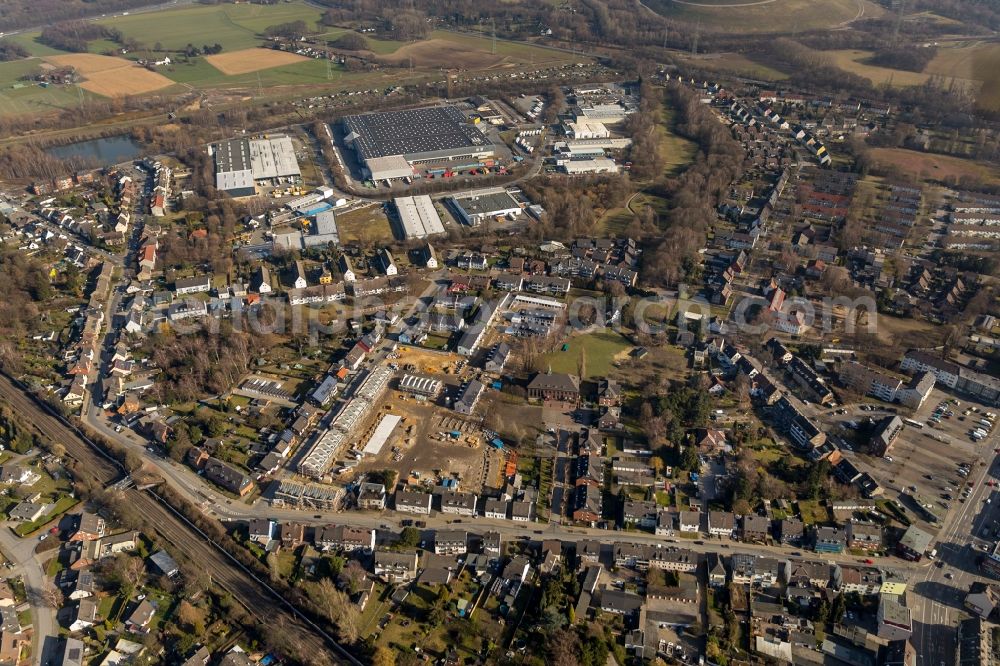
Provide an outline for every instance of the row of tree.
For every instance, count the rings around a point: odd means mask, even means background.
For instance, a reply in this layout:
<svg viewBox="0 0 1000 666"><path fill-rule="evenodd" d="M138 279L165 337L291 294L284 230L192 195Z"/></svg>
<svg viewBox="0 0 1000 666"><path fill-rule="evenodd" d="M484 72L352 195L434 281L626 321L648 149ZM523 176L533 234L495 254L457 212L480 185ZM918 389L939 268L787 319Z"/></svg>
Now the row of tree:
<svg viewBox="0 0 1000 666"><path fill-rule="evenodd" d="M698 251L704 246L707 231L716 221L716 206L727 194L730 186L742 172L745 158L744 151L728 130L698 98L690 89L675 83L668 86L668 98L677 115L676 133L697 142L699 149L694 161L681 175L667 183L670 207L666 220L667 226L662 238L649 243L650 247L644 255L642 270L648 284L673 286L683 279L688 279L699 264Z"/></svg>

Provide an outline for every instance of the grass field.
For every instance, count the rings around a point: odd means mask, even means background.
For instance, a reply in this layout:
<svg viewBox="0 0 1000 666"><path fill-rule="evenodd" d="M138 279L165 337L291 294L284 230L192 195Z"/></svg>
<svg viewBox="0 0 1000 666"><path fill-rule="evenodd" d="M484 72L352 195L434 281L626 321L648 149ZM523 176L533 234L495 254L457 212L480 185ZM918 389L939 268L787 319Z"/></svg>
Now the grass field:
<svg viewBox="0 0 1000 666"><path fill-rule="evenodd" d="M793 32L830 28L846 24L859 17L859 3L855 0L763 0L754 4L752 0L687 0L680 2L673 0L647 0L644 4L661 15L671 18L700 24L706 28L742 33ZM861 0L864 9L863 18L877 17L885 13L877 4L868 0Z"/></svg>
<svg viewBox="0 0 1000 666"><path fill-rule="evenodd" d="M542 358L543 367L551 367L552 371L575 374L578 372L578 365L582 348L585 358L586 378L605 376L610 373L615 356L631 349L632 345L618 333L611 330L602 330L597 332L574 337L566 341L570 348L565 352L558 349Z"/></svg>
<svg viewBox="0 0 1000 666"><path fill-rule="evenodd" d="M940 155L923 153L906 149L884 148L876 148L871 151L872 157L876 163L893 166L905 173L913 175L922 179L944 181L965 176L975 177L990 183L1000 183L1000 167L985 162Z"/></svg>
<svg viewBox="0 0 1000 666"><path fill-rule="evenodd" d="M1000 69L996 65L1000 60L1000 44L977 41L959 41L941 44L936 55L921 72L912 72L867 64L863 61L871 57L872 52L863 50L837 50L823 52L836 66L869 79L876 84L891 84L895 86L921 85L932 77L939 77L947 87L954 83L977 95L977 104L984 109L995 110L1000 109Z"/></svg>
<svg viewBox="0 0 1000 666"><path fill-rule="evenodd" d="M225 52L258 46L260 42L260 35L268 26L302 20L312 29L321 17L321 10L297 1L272 5L244 4L196 5L155 12L134 14L129 16L119 16L101 20L101 24L119 29L127 37L131 37L151 48L157 41L166 49L183 49L189 43L197 46L219 43Z"/></svg>
<svg viewBox="0 0 1000 666"><path fill-rule="evenodd" d="M0 115L38 114L60 109L78 103L81 97L88 99L92 97L92 93L80 91L75 87L54 86L44 87L34 84L18 81L22 76L36 72L43 63L40 59L33 58L24 60L0 63Z"/></svg>
<svg viewBox="0 0 1000 666"><path fill-rule="evenodd" d="M996 67L1000 59L1000 43L969 42L940 49L937 55L925 68L925 72L943 77L973 80L982 83L977 95L977 105L981 108L994 111L1000 109L1000 68Z"/></svg>
<svg viewBox="0 0 1000 666"><path fill-rule="evenodd" d="M697 56L693 56L689 53L677 52L672 54L676 59L693 67L710 71L716 71L732 73L742 76L768 81L777 81L787 79L788 74L762 63L752 60L743 54L733 53L725 53Z"/></svg>
<svg viewBox="0 0 1000 666"><path fill-rule="evenodd" d="M341 215L336 215L336 222L342 243L357 241L364 243L374 242L378 240L392 240L392 232L388 218L378 205L361 208Z"/></svg>
<svg viewBox="0 0 1000 666"><path fill-rule="evenodd" d="M931 77L928 73L905 71L866 64L862 61L873 56L870 51L848 49L822 52L827 56L832 59L833 63L840 68L867 78L877 84L886 84L890 83L895 86L904 86L921 85Z"/></svg>

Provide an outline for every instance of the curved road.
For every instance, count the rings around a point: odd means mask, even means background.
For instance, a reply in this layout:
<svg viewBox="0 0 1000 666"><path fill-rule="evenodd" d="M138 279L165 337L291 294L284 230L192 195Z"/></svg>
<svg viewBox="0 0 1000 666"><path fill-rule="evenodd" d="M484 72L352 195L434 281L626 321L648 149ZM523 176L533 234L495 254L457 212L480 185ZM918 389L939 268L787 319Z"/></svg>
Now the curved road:
<svg viewBox="0 0 1000 666"><path fill-rule="evenodd" d="M56 617L56 611L44 601L44 590L52 585L48 581L41 562L35 555L35 547L38 542L33 538L19 538L10 530L11 524L0 525L0 549L22 575L28 602L31 606L32 618L32 664L49 664L56 656L59 637L59 629Z"/></svg>

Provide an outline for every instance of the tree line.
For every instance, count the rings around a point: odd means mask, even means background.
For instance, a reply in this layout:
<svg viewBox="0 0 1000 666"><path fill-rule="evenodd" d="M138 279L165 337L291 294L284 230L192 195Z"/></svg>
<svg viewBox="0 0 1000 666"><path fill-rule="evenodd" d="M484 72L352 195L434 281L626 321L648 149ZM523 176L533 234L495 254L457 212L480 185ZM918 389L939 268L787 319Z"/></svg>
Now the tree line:
<svg viewBox="0 0 1000 666"><path fill-rule="evenodd" d="M666 217L667 226L662 237L651 241L643 259L643 275L650 284L673 287L699 264L698 250L704 246L708 229L716 222L716 206L727 194L730 186L742 173L745 157L744 151L725 126L719 122L708 107L700 102L695 92L677 83L673 83L667 87L668 100L677 113L676 133L698 143L699 148L693 163L679 176L668 182L664 187L671 206Z"/></svg>
<svg viewBox="0 0 1000 666"><path fill-rule="evenodd" d="M105 39L121 44L125 43L126 39L119 29L107 27L91 21L73 20L56 23L48 26L43 29L38 39L42 43L53 48L65 51L84 53L88 51L89 43L94 40Z"/></svg>
<svg viewBox="0 0 1000 666"><path fill-rule="evenodd" d="M7 0L0 4L0 30L7 32L15 29L48 25L61 21L92 16L158 4L162 0Z"/></svg>

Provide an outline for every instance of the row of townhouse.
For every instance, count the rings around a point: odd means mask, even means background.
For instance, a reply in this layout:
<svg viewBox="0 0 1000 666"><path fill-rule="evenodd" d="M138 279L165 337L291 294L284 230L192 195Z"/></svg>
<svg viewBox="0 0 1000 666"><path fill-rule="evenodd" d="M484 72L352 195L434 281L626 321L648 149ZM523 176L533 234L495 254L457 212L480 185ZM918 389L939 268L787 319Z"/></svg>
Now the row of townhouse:
<svg viewBox="0 0 1000 666"><path fill-rule="evenodd" d="M394 502L396 511L429 516L437 500L437 508L444 514L473 517L481 514L487 518L511 520L517 522L531 522L535 520L535 502L527 499L481 498L473 493L457 492L446 492L435 494L420 491L398 490L395 494ZM371 505L363 508L373 508Z"/></svg>

